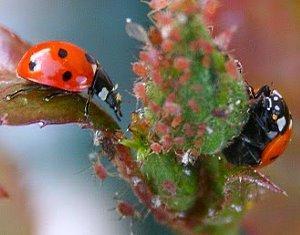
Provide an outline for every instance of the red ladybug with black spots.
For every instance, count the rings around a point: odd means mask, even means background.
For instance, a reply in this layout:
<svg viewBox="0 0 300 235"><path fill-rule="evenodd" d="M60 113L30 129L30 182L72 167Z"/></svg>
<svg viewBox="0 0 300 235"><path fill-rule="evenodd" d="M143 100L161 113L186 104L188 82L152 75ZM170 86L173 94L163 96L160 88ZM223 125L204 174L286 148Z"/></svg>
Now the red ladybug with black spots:
<svg viewBox="0 0 300 235"><path fill-rule="evenodd" d="M112 82L107 74L103 69L98 61L91 56L83 49L71 43L62 41L46 41L33 46L22 57L17 67L17 76L33 82L33 85L14 92L5 97L9 100L20 93L32 90L42 86L58 88L58 90L45 98L46 102L56 96L71 92L79 93L87 91L88 93L88 97L85 109L85 115L88 115L88 110L90 101L93 96L96 95L104 101L107 102L114 111L119 121L122 114L120 109L121 99L120 94L116 92L116 87Z"/></svg>
<svg viewBox="0 0 300 235"><path fill-rule="evenodd" d="M250 106L249 112L250 116L241 133L238 137L234 138L232 142L223 151L223 153L229 162L236 165L249 165L255 167L262 167L271 163L284 152L291 138L292 132L292 118L287 105L280 93L276 90L272 90L269 86L265 85L256 92L254 90L251 86L247 84L247 88L249 96Z"/></svg>

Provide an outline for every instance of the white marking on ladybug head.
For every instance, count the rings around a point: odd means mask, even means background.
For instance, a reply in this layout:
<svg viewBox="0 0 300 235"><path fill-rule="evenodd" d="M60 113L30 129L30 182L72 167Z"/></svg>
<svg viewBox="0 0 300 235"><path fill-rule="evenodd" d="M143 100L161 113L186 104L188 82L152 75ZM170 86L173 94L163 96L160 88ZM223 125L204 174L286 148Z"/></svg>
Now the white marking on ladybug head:
<svg viewBox="0 0 300 235"><path fill-rule="evenodd" d="M103 87L101 91L98 93L98 97L102 100L105 101L106 100L109 93L109 92L106 87Z"/></svg>
<svg viewBox="0 0 300 235"><path fill-rule="evenodd" d="M266 97L267 101L268 101L268 105L267 110L270 111L272 107L272 100L268 97Z"/></svg>
<svg viewBox="0 0 300 235"><path fill-rule="evenodd" d="M280 107L278 105L274 105L276 106L274 107L276 111L280 111Z"/></svg>
<svg viewBox="0 0 300 235"><path fill-rule="evenodd" d="M278 101L279 99L279 97L278 96L274 96L273 99L274 101Z"/></svg>
<svg viewBox="0 0 300 235"><path fill-rule="evenodd" d="M282 98L282 96L277 90L273 90L272 93L273 94L277 95L279 98Z"/></svg>
<svg viewBox="0 0 300 235"><path fill-rule="evenodd" d="M279 118L276 123L277 123L278 128L280 132L283 130L286 125L286 120L284 116L280 118Z"/></svg>

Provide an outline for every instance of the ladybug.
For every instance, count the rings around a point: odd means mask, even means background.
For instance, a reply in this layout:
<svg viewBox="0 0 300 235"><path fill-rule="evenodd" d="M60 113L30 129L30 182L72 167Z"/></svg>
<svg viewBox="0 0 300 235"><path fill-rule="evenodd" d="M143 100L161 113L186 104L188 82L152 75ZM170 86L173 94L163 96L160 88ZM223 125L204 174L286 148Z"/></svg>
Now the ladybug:
<svg viewBox="0 0 300 235"><path fill-rule="evenodd" d="M112 82L107 74L103 69L99 62L92 57L83 49L69 42L61 41L47 41L35 45L28 50L23 56L17 66L17 76L30 81L34 83L31 87L25 88L14 92L6 97L9 100L20 93L32 90L42 86L43 87L52 87L60 89L45 98L46 102L54 97L60 95L67 93L79 93L87 91L88 97L85 109L85 115L88 116L88 110L90 101L93 96L96 95L108 104L114 111L119 121L122 114L120 109L121 99L120 94L116 92L116 87Z"/></svg>
<svg viewBox="0 0 300 235"><path fill-rule="evenodd" d="M292 132L292 118L287 105L280 93L276 90L272 90L269 86L265 85L256 92L254 90L248 83L246 86L248 91L250 104L249 115L249 119L243 128L241 134L237 137L224 149L222 151L228 161L233 164L238 165L246 165L254 167L262 167L271 163L284 152L291 138Z"/></svg>

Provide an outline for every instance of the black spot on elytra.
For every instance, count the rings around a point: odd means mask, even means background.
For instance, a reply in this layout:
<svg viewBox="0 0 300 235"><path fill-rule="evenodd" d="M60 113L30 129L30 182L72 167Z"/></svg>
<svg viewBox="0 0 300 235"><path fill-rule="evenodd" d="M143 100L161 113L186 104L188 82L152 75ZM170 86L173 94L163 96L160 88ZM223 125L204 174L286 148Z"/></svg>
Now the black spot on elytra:
<svg viewBox="0 0 300 235"><path fill-rule="evenodd" d="M30 71L34 71L34 67L36 66L36 63L32 61L30 61L29 64L29 69Z"/></svg>
<svg viewBox="0 0 300 235"><path fill-rule="evenodd" d="M61 58L63 58L67 57L68 53L65 49L60 48L58 52L58 56Z"/></svg>
<svg viewBox="0 0 300 235"><path fill-rule="evenodd" d="M63 73L62 78L64 82L65 80L65 82L70 80L72 77L72 73L69 71L67 71Z"/></svg>
<svg viewBox="0 0 300 235"><path fill-rule="evenodd" d="M89 54L85 53L85 56L88 62L92 64L96 64L96 60L91 56Z"/></svg>

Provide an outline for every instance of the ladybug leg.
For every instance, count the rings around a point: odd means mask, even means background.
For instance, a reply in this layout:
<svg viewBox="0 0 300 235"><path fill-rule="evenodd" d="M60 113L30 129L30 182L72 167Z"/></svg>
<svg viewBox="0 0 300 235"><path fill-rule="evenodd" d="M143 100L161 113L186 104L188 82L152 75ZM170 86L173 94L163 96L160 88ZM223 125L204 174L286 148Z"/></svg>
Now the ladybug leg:
<svg viewBox="0 0 300 235"><path fill-rule="evenodd" d="M39 85L34 84L36 85L31 85L27 87L22 88L11 93L5 96L5 100L9 101L9 100L13 99L19 95L24 94L37 89L41 89L43 87Z"/></svg>
<svg viewBox="0 0 300 235"><path fill-rule="evenodd" d="M255 92L252 86L246 81L245 82L246 89L250 98L250 99L254 99L255 97Z"/></svg>
<svg viewBox="0 0 300 235"><path fill-rule="evenodd" d="M255 120L260 127L266 135L270 132L269 131L266 126L262 121L261 118L259 118L255 112L252 112L252 113L254 116Z"/></svg>
<svg viewBox="0 0 300 235"><path fill-rule="evenodd" d="M84 116L88 118L89 116L89 110L90 102L90 98L89 97L91 96L89 96L86 102L84 110Z"/></svg>
<svg viewBox="0 0 300 235"><path fill-rule="evenodd" d="M63 96L68 95L71 93L68 91L59 90L57 91L56 91L50 94L45 97L44 96L44 101L48 102L54 98L59 96Z"/></svg>
<svg viewBox="0 0 300 235"><path fill-rule="evenodd" d="M242 141L248 144L257 148L262 149L264 148L264 144L262 144L252 139L250 139L246 136L242 134L241 133L241 137Z"/></svg>
<svg viewBox="0 0 300 235"><path fill-rule="evenodd" d="M87 119L89 116L89 109L91 100L94 94L94 93L93 89L89 89L88 92L88 98L87 98L84 110L84 115Z"/></svg>
<svg viewBox="0 0 300 235"><path fill-rule="evenodd" d="M251 156L251 157L254 161L256 166L257 165L259 164L261 160L258 158L257 157L255 154L253 154L252 150L251 150L249 145L251 145L255 147L260 148L259 145L257 147L257 143L254 141L249 140L251 141L247 143L244 143L244 145L246 148L247 149L247 153L244 154L247 155ZM243 156L240 160L240 163L242 163L243 163L242 158L243 160ZM242 165L244 164L241 164Z"/></svg>

